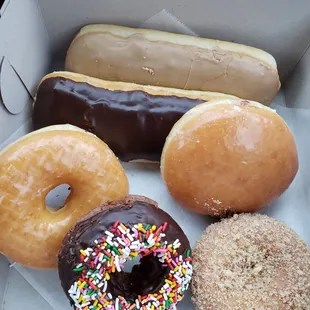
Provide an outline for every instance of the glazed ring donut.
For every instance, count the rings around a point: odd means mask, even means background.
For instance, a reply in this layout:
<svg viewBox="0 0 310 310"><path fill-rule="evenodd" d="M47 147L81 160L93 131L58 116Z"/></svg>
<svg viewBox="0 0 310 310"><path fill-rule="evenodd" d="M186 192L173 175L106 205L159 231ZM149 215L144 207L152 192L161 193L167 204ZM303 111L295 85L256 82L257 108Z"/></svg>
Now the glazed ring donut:
<svg viewBox="0 0 310 310"><path fill-rule="evenodd" d="M188 288L192 276L191 252L188 239L175 221L166 213L157 207L157 203L143 196L129 196L124 200L107 203L92 211L75 225L66 236L58 256L59 260L58 266L61 283L65 293L76 309L121 309L125 310L140 309L176 309L176 304L183 299L183 294ZM134 266L131 273L123 271L124 264L138 256L141 264Z"/></svg>
<svg viewBox="0 0 310 310"><path fill-rule="evenodd" d="M28 134L1 151L0 156L0 251L12 260L29 267L50 269L57 267L57 254L64 236L70 228L78 219L99 204L111 199L123 199L128 193L128 183L126 175L118 160L106 144L94 135L70 125L59 125L45 128ZM61 184L70 184L71 192L65 203L64 207L56 211L52 211L46 207L45 198L50 191Z"/></svg>
<svg viewBox="0 0 310 310"><path fill-rule="evenodd" d="M271 310L308 310L310 305L310 249L302 239L291 229L285 224L265 215L257 214L239 214L215 224L210 225L202 235L193 250L193 275L191 284L192 298L197 310L238 310L242 309Z"/></svg>

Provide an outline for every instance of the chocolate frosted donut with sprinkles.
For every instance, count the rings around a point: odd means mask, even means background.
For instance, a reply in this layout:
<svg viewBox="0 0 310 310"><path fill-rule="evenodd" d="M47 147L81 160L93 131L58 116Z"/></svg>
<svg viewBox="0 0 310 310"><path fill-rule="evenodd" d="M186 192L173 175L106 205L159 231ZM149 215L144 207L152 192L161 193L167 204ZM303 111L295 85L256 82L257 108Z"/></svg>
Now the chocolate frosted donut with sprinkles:
<svg viewBox="0 0 310 310"><path fill-rule="evenodd" d="M165 309L172 310L176 309L176 305L183 299L184 293L189 287L192 275L192 262L190 245L186 236L178 224L165 212L159 208L156 202L143 196L135 196L131 195L120 201L110 201L95 209L79 221L67 234L58 255L58 267L61 284L74 309L87 309L130 310L139 309L146 310ZM132 268L131 272L124 270L127 262L139 260Z"/></svg>

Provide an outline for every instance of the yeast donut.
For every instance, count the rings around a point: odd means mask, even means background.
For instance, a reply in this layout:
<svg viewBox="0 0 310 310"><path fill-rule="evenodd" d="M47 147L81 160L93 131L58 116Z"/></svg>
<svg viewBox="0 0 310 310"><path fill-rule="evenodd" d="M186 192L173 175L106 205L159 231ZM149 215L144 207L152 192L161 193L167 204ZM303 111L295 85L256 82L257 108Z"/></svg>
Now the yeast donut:
<svg viewBox="0 0 310 310"><path fill-rule="evenodd" d="M21 138L1 151L0 156L0 225L1 229L0 240L0 251L12 260L29 267L50 269L57 267L57 254L64 236L70 228L77 220L99 204L111 199L123 199L128 193L128 181L124 171L118 160L108 146L95 136L76 127L68 125L53 126L33 132ZM45 199L49 191L61 184L70 184L71 192L65 203L64 207L56 211L52 211L46 207Z"/></svg>
<svg viewBox="0 0 310 310"><path fill-rule="evenodd" d="M192 91L184 91L176 89L117 82L105 81L78 74L67 72L55 72L44 76L38 88L34 105L32 119L34 128L38 129L52 125L68 123L82 128L95 134L107 144L121 161L140 161L159 162L162 149L166 138L175 122L186 112L198 104L215 99L232 98L236 97L215 93Z"/></svg>
<svg viewBox="0 0 310 310"><path fill-rule="evenodd" d="M255 214L239 214L229 219L225 219L220 222L209 226L198 241L193 251L193 276L191 284L192 298L197 310L222 310L257 309L280 310L309 310L310 300L310 249L302 239L292 230L283 223L275 220L265 215Z"/></svg>
<svg viewBox="0 0 310 310"><path fill-rule="evenodd" d="M106 80L126 82L191 90L207 91L231 94L240 98L257 101L269 105L277 93L280 87L277 64L273 56L262 50L241 44L166 32L157 30L125 27L121 26L101 24L102 25L88 25L82 28L72 41L68 50L65 63L66 70Z"/></svg>
<svg viewBox="0 0 310 310"><path fill-rule="evenodd" d="M98 208L93 210L76 224L66 236L58 256L59 275L63 289L75 309L91 309L96 306L105 309L121 309L125 310L138 309L176 309L176 304L183 299L183 295L189 286L192 273L192 261L189 241L177 223L165 212L158 207L156 202L142 196L128 196L125 200L108 202ZM131 273L123 271L124 263L136 258L140 257L140 264L133 267Z"/></svg>
<svg viewBox="0 0 310 310"><path fill-rule="evenodd" d="M170 193L180 205L197 213L215 216L222 216L237 212L252 212L268 205L288 188L297 173L298 167L298 155L293 135L284 120L273 110L258 103L240 100L220 100L211 103L199 105L188 112L175 124L167 138L162 154L161 167L162 176Z"/></svg>

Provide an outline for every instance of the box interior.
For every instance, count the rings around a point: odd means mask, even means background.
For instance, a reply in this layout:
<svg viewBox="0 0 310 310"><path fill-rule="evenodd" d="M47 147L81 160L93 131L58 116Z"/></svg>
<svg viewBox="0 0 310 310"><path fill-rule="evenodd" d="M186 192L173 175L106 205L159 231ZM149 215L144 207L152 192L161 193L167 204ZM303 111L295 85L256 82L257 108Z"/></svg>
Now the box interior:
<svg viewBox="0 0 310 310"><path fill-rule="evenodd" d="M3 307L4 296L5 294L8 277L9 268L8 265L9 265L8 261L4 256L0 254L0 280L1 278L0 285L0 309L4 308Z"/></svg>
<svg viewBox="0 0 310 310"><path fill-rule="evenodd" d="M310 128L310 5L308 0L299 0L297 4L289 0L274 0L271 5L269 0L254 1L231 0L219 0L215 2L194 0L190 3L185 0L178 1L168 0L151 1L91 0L87 1L79 0L5 0L0 10L0 149L31 130L31 107L38 83L45 74L56 69L62 69L66 50L73 37L83 25L91 23L109 23L139 27L147 27L242 43L264 49L269 52L276 58L282 83L282 88L272 105L287 122L294 134L299 152L300 167L297 176L289 189L275 202L273 206L262 212L284 221L310 244L310 231L308 227L310 220L310 177L310 147L307 139ZM192 246L210 220L181 210L166 193L157 168L151 165L142 165L124 164L130 180L131 193L147 195L156 200L168 211L172 213L190 239ZM64 307L65 298L60 290L56 272L44 271L34 271L15 264L15 268L36 289L53 309L71 309ZM5 293L8 286L6 281L9 277L9 264L6 258L0 255L0 309L6 309ZM193 309L188 297L178 309ZM196 221L194 226L185 224L192 221Z"/></svg>

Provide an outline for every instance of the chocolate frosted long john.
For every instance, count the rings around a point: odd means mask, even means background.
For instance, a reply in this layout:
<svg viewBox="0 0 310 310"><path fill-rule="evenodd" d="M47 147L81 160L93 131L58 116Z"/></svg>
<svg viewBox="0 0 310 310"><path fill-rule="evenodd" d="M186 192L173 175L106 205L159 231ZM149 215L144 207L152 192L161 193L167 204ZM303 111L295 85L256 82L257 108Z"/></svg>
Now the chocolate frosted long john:
<svg viewBox="0 0 310 310"><path fill-rule="evenodd" d="M63 124L68 123L82 128L95 134L106 143L122 161L144 160L159 161L165 140L175 122L179 120L184 113L198 104L219 97L223 98L223 94L184 91L136 85L127 83L109 82L91 78L81 75L63 72L47 75L42 81L38 89L33 111L33 125L36 129L55 124ZM184 94L189 94L187 98Z"/></svg>

